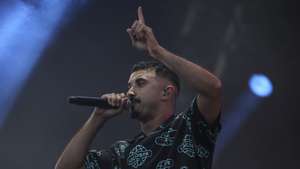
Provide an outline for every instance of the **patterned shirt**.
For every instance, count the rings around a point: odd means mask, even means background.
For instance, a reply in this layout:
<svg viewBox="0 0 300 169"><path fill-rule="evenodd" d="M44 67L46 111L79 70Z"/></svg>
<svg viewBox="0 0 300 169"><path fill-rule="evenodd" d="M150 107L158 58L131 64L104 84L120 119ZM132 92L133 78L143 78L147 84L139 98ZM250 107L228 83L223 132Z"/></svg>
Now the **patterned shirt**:
<svg viewBox="0 0 300 169"><path fill-rule="evenodd" d="M172 116L147 136L142 133L138 134L134 139L130 140L117 141L108 150L90 150L86 156L84 163L85 169L165 169L211 169L212 160L216 138L221 128L218 117L214 124L210 125L207 123L197 108L196 97L187 110Z"/></svg>

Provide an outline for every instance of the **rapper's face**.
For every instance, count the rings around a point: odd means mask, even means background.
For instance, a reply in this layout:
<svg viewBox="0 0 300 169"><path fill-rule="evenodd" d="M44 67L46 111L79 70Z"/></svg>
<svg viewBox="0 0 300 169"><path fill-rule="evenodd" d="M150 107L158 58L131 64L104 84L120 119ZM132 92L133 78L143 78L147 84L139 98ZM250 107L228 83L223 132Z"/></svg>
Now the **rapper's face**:
<svg viewBox="0 0 300 169"><path fill-rule="evenodd" d="M155 71L153 70L140 70L133 72L130 76L128 83L128 90L127 95L130 97L134 98L135 101L133 101L132 108L131 117L134 118L141 119L145 119L149 118L150 115L151 117L151 112L155 111L157 107L159 104L161 95L164 88L164 80L156 75Z"/></svg>

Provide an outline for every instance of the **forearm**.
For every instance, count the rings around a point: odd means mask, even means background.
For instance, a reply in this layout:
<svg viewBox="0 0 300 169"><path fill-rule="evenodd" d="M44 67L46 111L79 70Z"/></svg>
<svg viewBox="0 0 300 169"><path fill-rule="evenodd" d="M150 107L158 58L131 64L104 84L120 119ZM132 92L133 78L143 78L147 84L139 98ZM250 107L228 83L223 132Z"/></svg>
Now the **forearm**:
<svg viewBox="0 0 300 169"><path fill-rule="evenodd" d="M172 53L160 46L157 46L150 54L151 56L164 64L170 69L173 71L183 80L190 86L197 91L202 94L211 97L213 97L219 94L220 92L221 83L219 79L211 73L205 69L200 66Z"/></svg>
<svg viewBox="0 0 300 169"><path fill-rule="evenodd" d="M84 159L87 153L89 146L96 135L97 131L102 127L105 121L101 116L99 116L92 114L91 116L84 125L71 140L68 144L59 158L56 164L55 169L75 169L80 168L83 164Z"/></svg>

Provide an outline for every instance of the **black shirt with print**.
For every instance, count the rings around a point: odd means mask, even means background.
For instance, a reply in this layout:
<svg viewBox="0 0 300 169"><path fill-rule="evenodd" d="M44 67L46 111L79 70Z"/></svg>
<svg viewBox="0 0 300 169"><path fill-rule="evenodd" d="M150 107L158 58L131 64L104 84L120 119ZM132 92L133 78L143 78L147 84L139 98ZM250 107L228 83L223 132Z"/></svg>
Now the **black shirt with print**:
<svg viewBox="0 0 300 169"><path fill-rule="evenodd" d="M211 168L213 153L217 135L221 128L218 118L214 124L209 126L197 108L196 97L189 108L185 111L172 116L162 124L148 136L145 136L145 134L141 133L131 140L118 141L112 145L110 149L106 150L90 150L86 156L84 163L86 169L148 169L209 169Z"/></svg>

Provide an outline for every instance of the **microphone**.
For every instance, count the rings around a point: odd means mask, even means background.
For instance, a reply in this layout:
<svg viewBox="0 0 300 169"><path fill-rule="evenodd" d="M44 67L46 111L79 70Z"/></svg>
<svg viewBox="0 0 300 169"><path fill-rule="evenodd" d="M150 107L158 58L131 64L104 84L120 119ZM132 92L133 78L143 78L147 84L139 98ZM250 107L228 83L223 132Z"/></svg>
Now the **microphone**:
<svg viewBox="0 0 300 169"><path fill-rule="evenodd" d="M69 97L68 98L68 102L71 104L73 104L85 106L90 106L97 107L105 109L115 109L120 108L115 106L110 105L106 99L104 99L96 97L79 96L71 96Z"/></svg>

